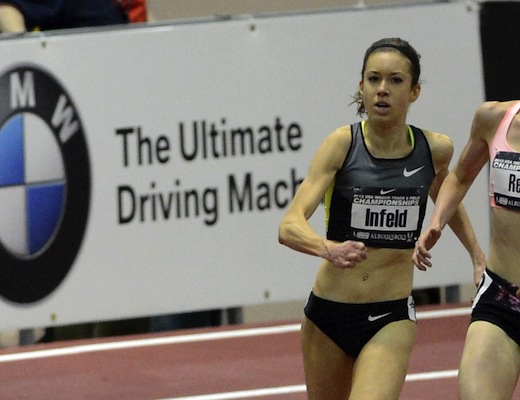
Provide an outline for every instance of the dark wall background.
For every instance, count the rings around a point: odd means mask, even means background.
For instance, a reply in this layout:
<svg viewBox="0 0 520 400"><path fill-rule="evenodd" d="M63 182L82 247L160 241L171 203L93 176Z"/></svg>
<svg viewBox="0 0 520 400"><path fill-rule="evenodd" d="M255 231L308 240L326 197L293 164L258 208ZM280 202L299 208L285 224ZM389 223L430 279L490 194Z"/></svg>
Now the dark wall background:
<svg viewBox="0 0 520 400"><path fill-rule="evenodd" d="M486 100L493 100L502 101L514 99L520 99L520 1L494 1L482 3L480 13L480 27L483 63L485 92Z"/></svg>

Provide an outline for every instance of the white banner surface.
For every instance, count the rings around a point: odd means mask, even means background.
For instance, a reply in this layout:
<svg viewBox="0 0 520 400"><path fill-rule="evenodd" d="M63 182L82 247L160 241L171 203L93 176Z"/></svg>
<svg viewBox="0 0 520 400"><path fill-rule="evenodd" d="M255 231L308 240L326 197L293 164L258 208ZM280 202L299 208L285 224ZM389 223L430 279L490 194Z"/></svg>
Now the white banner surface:
<svg viewBox="0 0 520 400"><path fill-rule="evenodd" d="M277 225L300 180L304 179L310 159L325 136L340 125L358 121L350 96L356 91L365 49L380 37L398 36L408 40L422 55L423 87L420 99L412 107L409 123L453 136L457 157L467 138L474 111L483 98L477 11L459 3L188 23L117 30L34 36L0 41L0 119L0 184L0 214L1 328L47 326L306 298L320 260L294 252L277 244ZM417 288L471 282L470 258L448 230L434 253L435 268L426 273L416 272ZM468 208L484 246L488 236L485 176L468 195ZM320 208L311 221L317 230L324 232L323 212Z"/></svg>

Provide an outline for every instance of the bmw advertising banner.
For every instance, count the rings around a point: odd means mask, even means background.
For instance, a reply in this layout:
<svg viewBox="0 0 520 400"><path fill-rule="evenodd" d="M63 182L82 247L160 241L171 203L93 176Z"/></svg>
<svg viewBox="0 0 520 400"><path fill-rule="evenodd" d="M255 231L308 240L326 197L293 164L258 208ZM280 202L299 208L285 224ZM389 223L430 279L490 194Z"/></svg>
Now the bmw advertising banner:
<svg viewBox="0 0 520 400"><path fill-rule="evenodd" d="M0 97L5 100L1 103L0 157L2 165L0 172L0 200L2 204L0 234L2 245L0 250L2 278L0 282L0 294L7 300L17 303L32 303L44 298L53 292L65 277L72 266L83 239L90 202L90 167L87 147L80 118L71 99L57 80L47 72L34 66L21 65L5 72L0 79Z"/></svg>
<svg viewBox="0 0 520 400"><path fill-rule="evenodd" d="M84 30L11 37L0 42L0 179L0 329L46 326L305 299L312 286L319 260L282 247L277 240L278 223L306 172L311 158L324 137L339 126L359 120L351 97L357 89L365 49L380 37L401 36L421 52L424 82L421 96L410 111L409 123L451 135L458 155L467 138L474 111L483 98L477 9L457 3L395 8L382 8L280 16L244 17L228 20L204 20L106 30ZM416 288L472 282L470 259L450 231L435 252L435 267L427 273L416 272ZM467 205L484 246L488 241L485 196L476 195ZM324 233L324 213L320 207L310 221L318 232Z"/></svg>

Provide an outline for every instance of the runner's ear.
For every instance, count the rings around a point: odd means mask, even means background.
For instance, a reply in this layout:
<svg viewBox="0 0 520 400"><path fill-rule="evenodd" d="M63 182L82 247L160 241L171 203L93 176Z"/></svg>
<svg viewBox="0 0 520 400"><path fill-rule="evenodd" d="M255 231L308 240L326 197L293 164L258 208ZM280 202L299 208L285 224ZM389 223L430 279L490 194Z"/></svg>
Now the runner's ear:
<svg viewBox="0 0 520 400"><path fill-rule="evenodd" d="M410 93L410 95L409 102L412 103L416 101L420 94L421 90L421 85L419 84L413 86Z"/></svg>

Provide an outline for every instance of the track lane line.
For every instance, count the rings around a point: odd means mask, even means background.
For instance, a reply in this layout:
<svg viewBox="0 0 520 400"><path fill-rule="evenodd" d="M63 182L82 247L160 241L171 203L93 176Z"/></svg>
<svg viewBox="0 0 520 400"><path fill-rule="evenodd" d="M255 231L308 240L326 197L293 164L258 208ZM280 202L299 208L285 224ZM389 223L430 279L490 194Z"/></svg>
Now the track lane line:
<svg viewBox="0 0 520 400"><path fill-rule="evenodd" d="M66 356L95 352L116 350L154 346L207 341L214 340L221 340L246 337L281 334L300 331L300 323L267 327L236 329L224 331L201 333L142 339L114 341L103 343L98 343L83 345L76 345L52 349L29 351L0 355L0 363L20 361L53 357ZM427 319L453 317L467 315L471 313L471 307L462 307L453 309L416 312L418 320Z"/></svg>
<svg viewBox="0 0 520 400"><path fill-rule="evenodd" d="M271 396L295 393L304 393L306 389L305 384L297 385L250 390L221 393L198 395L183 397L164 398L159 400L225 400L244 399L265 396ZM432 380L456 378L459 370L447 370L445 371L437 371L409 374L405 377L407 382Z"/></svg>

